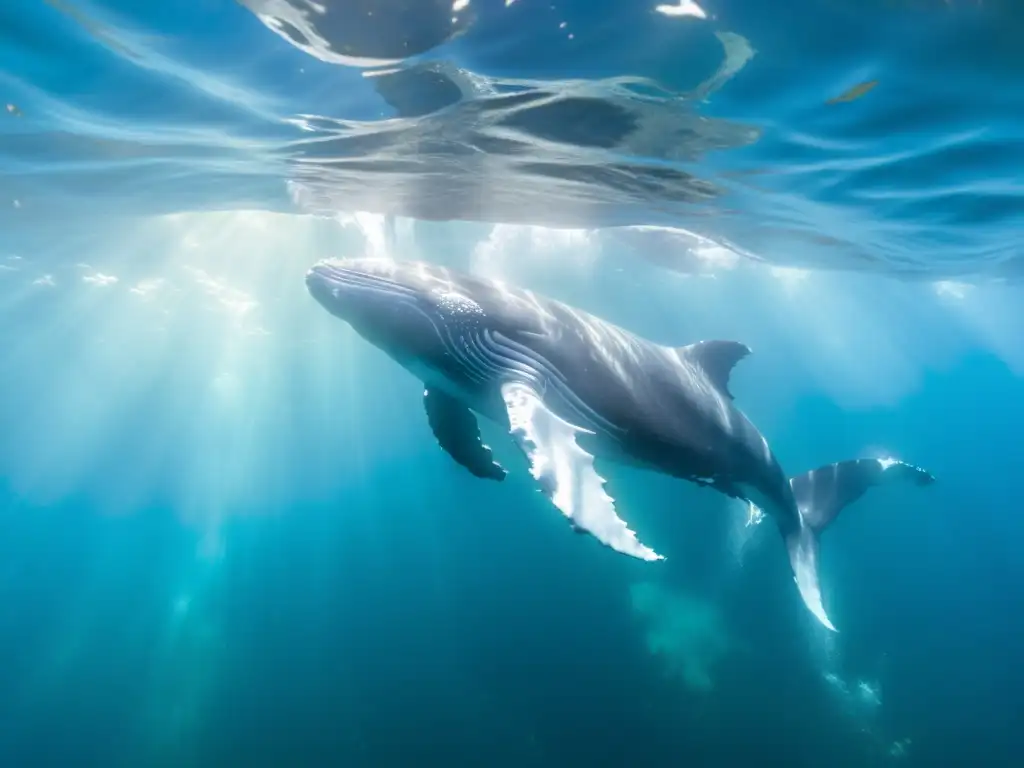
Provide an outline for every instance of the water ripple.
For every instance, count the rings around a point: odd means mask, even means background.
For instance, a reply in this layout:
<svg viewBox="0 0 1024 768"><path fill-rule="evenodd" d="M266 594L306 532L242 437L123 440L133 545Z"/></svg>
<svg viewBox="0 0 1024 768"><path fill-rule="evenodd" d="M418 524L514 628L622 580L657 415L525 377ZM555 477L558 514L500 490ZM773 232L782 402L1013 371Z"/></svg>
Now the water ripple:
<svg viewBox="0 0 1024 768"><path fill-rule="evenodd" d="M624 0L541 2L534 0L213 0L142 5L125 0L16 0L0 8L0 171L5 178L0 224L11 240L50 221L240 207L333 214L356 211L430 219L517 223L569 229L613 228L609 235L664 264L687 264L708 248L786 266L875 270L913 278L1016 278L1024 269L1024 251L1015 238L1023 223L1024 143L1019 115L1024 113L1024 15L1009 3L799 0L782 15L753 0L709 0L663 8Z"/></svg>

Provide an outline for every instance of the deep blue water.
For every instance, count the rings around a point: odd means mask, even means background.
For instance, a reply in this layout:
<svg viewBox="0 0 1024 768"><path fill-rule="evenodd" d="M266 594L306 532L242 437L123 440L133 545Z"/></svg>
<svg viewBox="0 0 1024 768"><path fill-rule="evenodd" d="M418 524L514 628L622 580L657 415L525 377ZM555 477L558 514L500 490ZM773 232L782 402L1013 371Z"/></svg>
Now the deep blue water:
<svg viewBox="0 0 1024 768"><path fill-rule="evenodd" d="M170 2L8 0L0 10L0 601L0 766L273 766L1022 765L1024 753L1019 489L1020 435L1024 422L1024 312L1020 290L1024 113L1024 15L1009 2L705 0L702 17L667 15L634 0L420 2L271 0ZM367 254L434 261L543 291L667 346L720 337L750 344L730 387L791 475L846 457L893 455L931 470L934 486L875 488L824 535L821 580L838 635L822 629L802 606L772 521L748 528L744 507L704 489L649 473L616 468L607 486L629 524L668 558L664 563L635 562L574 533L537 490L510 439L488 423L483 434L511 475L502 485L472 478L437 447L422 410L422 385L310 300L302 276L317 258ZM291 41L269 27L292 9Z"/></svg>

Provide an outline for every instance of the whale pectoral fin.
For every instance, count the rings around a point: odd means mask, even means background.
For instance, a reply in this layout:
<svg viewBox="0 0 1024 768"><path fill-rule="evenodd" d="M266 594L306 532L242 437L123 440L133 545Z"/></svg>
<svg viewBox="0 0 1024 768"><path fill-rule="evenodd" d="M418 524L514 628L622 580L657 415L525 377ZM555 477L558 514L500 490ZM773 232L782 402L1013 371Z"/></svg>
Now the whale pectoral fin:
<svg viewBox="0 0 1024 768"><path fill-rule="evenodd" d="M639 542L635 534L617 514L612 499L604 490L604 480L595 470L592 455L583 450L576 441L577 435L586 431L567 423L547 408L538 394L531 387L513 382L501 388L507 409L512 436L529 461L531 474L540 485L542 490L569 521L574 530L587 532L614 550L644 560L660 560L661 556Z"/></svg>
<svg viewBox="0 0 1024 768"><path fill-rule="evenodd" d="M476 417L463 403L439 390L424 389L424 404L430 426L441 447L457 462L477 477L500 481L504 479L507 473L493 458L490 448L483 444Z"/></svg>

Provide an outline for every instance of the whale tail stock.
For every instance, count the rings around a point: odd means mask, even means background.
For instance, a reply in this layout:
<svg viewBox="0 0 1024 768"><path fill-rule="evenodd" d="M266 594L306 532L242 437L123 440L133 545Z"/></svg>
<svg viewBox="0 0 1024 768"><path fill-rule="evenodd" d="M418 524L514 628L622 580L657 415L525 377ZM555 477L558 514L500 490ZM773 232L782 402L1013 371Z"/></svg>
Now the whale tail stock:
<svg viewBox="0 0 1024 768"><path fill-rule="evenodd" d="M799 513L799 521L794 525L786 524L783 533L795 579L802 598L808 608L826 628L836 631L823 608L819 582L818 569L820 535L842 510L860 498L870 487L895 482L911 482L917 485L929 485L936 479L922 468L891 458L873 458L843 461L824 466L790 479L790 485ZM711 384L721 393L732 400L729 384L731 373L738 361L749 355L751 350L743 343L721 340L707 340L676 348L680 359L701 367Z"/></svg>
<svg viewBox="0 0 1024 768"><path fill-rule="evenodd" d="M842 510L860 498L870 487L897 482L910 482L921 486L933 483L935 479L930 473L916 466L890 458L850 460L827 465L792 478L790 484L800 515L800 527L786 535L786 544L798 589L807 607L826 628L836 631L823 607L818 576L819 543L820 535Z"/></svg>

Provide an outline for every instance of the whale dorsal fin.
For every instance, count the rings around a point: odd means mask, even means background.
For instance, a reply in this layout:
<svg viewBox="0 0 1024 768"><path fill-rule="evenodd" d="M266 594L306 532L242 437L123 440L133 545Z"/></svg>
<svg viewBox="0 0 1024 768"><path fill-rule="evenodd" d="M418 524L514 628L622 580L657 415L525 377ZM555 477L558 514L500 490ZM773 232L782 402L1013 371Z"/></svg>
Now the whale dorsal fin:
<svg viewBox="0 0 1024 768"><path fill-rule="evenodd" d="M731 399L733 398L728 386L731 372L736 363L751 353L750 348L739 342L723 340L707 340L678 348L679 355L700 366L705 372L712 384Z"/></svg>

